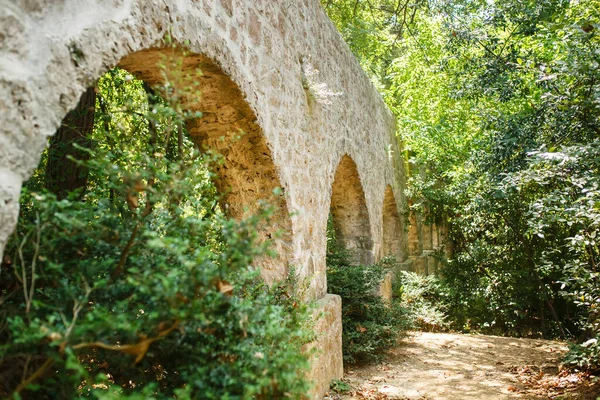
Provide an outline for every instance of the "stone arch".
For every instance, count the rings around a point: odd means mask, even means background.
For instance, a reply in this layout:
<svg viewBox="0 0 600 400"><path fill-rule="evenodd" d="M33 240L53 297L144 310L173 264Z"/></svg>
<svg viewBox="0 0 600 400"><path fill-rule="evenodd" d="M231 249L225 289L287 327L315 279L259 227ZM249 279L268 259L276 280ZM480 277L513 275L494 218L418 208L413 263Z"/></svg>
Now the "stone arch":
<svg viewBox="0 0 600 400"><path fill-rule="evenodd" d="M422 244L420 237L420 225L421 225L415 210L411 210L409 214L409 218L408 220L409 224L408 231L408 248L409 256L418 256L422 253L423 249ZM409 202L409 208L412 204L412 202Z"/></svg>
<svg viewBox="0 0 600 400"><path fill-rule="evenodd" d="M221 69L215 62L205 56L171 48L152 48L131 53L120 60L117 66L126 70L150 85L163 84L165 74L179 76L182 80L195 79L200 84L200 96L181 97L187 109L202 112L202 117L189 122L187 127L193 141L202 149L215 151L223 156L223 163L216 166L215 186L222 196L221 207L231 217L241 219L257 211L261 201L267 201L276 208L266 227L260 233L261 239L271 239L278 257L258 260L262 276L269 283L284 277L287 272L287 261L291 253L291 221L284 196L275 194L277 188L281 188L280 180L268 145L255 115L238 86ZM178 70L170 70L158 66L166 60L173 60Z"/></svg>
<svg viewBox="0 0 600 400"><path fill-rule="evenodd" d="M344 155L337 168L332 187L330 210L337 240L350 254L351 262L358 264L369 264L374 261L373 252L373 242L371 234L369 215L360 177L355 163L348 155Z"/></svg>
<svg viewBox="0 0 600 400"><path fill-rule="evenodd" d="M151 85L162 83L164 71L157 67L165 57L178 57L179 71L165 71L196 79L200 84L200 96L183 100L188 108L202 112L203 116L188 123L188 129L193 140L200 148L213 150L221 154L224 162L216 167L217 176L215 182L218 191L224 195L221 205L228 215L238 219L243 218L257 211L261 201L267 201L276 208L267 226L261 233L262 239L271 239L278 258L259 260L263 277L268 283L283 278L287 272L286 263L291 254L291 223L285 197L274 193L281 185L278 172L273 161L271 152L255 115L237 84L212 60L206 56L168 49L153 48L132 53L121 60L118 65ZM201 75L197 76L197 71L201 71Z"/></svg>
<svg viewBox="0 0 600 400"><path fill-rule="evenodd" d="M429 223L425 217L425 216L429 215L429 207L424 207L422 223L422 239L421 237L422 242L423 250L433 250L433 236L434 234L433 229L433 222L429 221Z"/></svg>
<svg viewBox="0 0 600 400"><path fill-rule="evenodd" d="M432 246L434 250L439 250L440 246L440 233L437 224L433 224L432 227Z"/></svg>
<svg viewBox="0 0 600 400"><path fill-rule="evenodd" d="M402 224L395 198L393 192L392 188L389 184L386 188L384 197L382 222L383 224L383 255L386 256L390 255L395 257L401 262L403 257L402 250Z"/></svg>
<svg viewBox="0 0 600 400"><path fill-rule="evenodd" d="M291 254L291 221L284 196L275 194L276 189L281 187L279 175L272 158L271 151L254 114L241 90L217 64L206 56L170 49L154 48L133 53L122 59L118 65L151 85L162 83L163 73L178 74L184 79L189 78L196 79L200 85L200 96L183 99L189 109L202 112L203 116L188 123L188 131L200 148L213 150L221 154L224 162L216 167L217 176L215 183L218 190L223 196L222 207L230 216L240 219L257 211L262 200L276 207L267 227L261 233L262 239L271 239L278 257L273 259L263 259L259 262L263 278L269 282L283 278L287 272L286 262ZM172 57L176 59L175 65L179 67L177 71L166 71L157 67L166 57Z"/></svg>

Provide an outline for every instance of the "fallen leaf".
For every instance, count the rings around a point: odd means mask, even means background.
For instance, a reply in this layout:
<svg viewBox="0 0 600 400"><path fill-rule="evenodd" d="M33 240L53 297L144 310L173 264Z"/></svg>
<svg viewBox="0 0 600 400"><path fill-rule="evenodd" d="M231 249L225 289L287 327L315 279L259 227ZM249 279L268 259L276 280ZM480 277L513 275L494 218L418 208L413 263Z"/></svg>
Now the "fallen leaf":
<svg viewBox="0 0 600 400"><path fill-rule="evenodd" d="M225 295L230 296L233 294L234 287L229 283L226 281L221 281L221 280L217 282L217 288L219 292Z"/></svg>

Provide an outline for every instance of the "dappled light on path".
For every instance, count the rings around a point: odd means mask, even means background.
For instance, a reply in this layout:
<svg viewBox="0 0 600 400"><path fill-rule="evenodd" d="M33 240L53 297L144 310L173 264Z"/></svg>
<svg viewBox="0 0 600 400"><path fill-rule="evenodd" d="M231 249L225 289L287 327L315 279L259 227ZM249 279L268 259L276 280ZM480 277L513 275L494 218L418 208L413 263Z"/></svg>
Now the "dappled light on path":
<svg viewBox="0 0 600 400"><path fill-rule="evenodd" d="M545 374L558 374L558 360L568 349L563 342L476 335L413 332L391 351L386 362L379 365L360 368L349 368L346 372L346 379L353 388L351 393L340 398L403 399L499 399L526 398L549 398L531 396L519 375L519 368L526 366L541 376Z"/></svg>

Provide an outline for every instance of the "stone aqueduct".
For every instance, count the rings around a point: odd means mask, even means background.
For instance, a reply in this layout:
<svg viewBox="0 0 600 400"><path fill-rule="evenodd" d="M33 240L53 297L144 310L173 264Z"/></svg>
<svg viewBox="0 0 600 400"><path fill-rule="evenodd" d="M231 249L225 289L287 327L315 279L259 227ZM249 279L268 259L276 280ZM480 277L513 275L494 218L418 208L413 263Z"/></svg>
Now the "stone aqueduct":
<svg viewBox="0 0 600 400"><path fill-rule="evenodd" d="M409 231L400 217L404 196L404 164L395 136L395 120L317 0L0 0L0 255L16 223L21 186L34 169L47 142L69 110L75 106L80 95L110 68L118 65L150 83L160 80L156 65L160 55L174 51L163 43L167 33L188 51L181 68L184 74L202 70L201 97L192 104L205 115L188 127L196 141L220 151L227 160L219 172L218 188L227 191L226 202L231 215L240 215L260 199L271 198L275 186L284 189L272 227L287 233L275 243L281 259L267 262L262 273L268 281L283 276L287 265L295 265L310 282L310 294L324 313L317 326L319 350L310 373L316 384L315 396L327 389L330 380L342 376L340 297L328 294L325 260L327 219L331 212L336 231L358 262L373 262L390 253L419 271L427 267L427 251L439 243L438 233L411 216ZM247 134L234 143L217 139L223 135L232 136L241 129ZM382 286L384 296L389 290L389 281Z"/></svg>

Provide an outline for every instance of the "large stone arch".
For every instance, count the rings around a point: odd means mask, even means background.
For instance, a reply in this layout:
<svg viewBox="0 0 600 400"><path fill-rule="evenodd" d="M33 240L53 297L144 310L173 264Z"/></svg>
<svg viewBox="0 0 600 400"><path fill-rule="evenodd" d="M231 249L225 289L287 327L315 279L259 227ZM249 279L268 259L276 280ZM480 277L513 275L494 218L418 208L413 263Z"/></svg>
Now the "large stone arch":
<svg viewBox="0 0 600 400"><path fill-rule="evenodd" d="M187 108L203 112L203 117L188 123L188 129L193 139L201 148L214 150L223 156L224 163L217 167L216 185L223 198L222 207L230 215L236 218L243 218L257 210L259 201L265 201L274 206L274 213L261 236L272 241L278 258L260 260L261 272L267 283L285 277L292 250L292 226L285 195L275 195L275 188L283 188L272 154L255 114L238 85L222 69L212 58L186 50L181 46L166 45L162 39L147 46L143 45L144 32L140 32L139 42L129 46L121 60L115 60L114 54L100 54L102 69L87 70L84 76L73 72L72 68L65 68L55 73L63 78L55 78L69 89L68 94L60 93L60 103L73 103L66 97L73 98L76 103L85 88L91 86L108 69L118 66L130 72L150 85L161 84L165 73L199 81L201 96L185 99ZM20 168L26 166L27 171L21 173L21 177L32 170L46 143L46 138L56 132L52 128L61 122L70 108L63 106L50 108L50 113L40 115L34 110L27 110L33 120L37 121L34 128L43 130L43 135L38 136L26 155L30 158L28 167L22 163L14 163ZM75 54L66 53L64 62L81 73L78 63L84 63L86 57L83 49L73 44ZM9 196L18 198L21 180L14 176L14 185L7 187L14 192ZM11 229L17 217L14 213L5 227ZM158 66L166 60L177 60L164 69ZM115 41L114 53L123 52L119 42ZM105 36L112 38L112 29L108 29ZM174 65L181 66L177 71L170 69ZM0 151L3 161L7 159Z"/></svg>
<svg viewBox="0 0 600 400"><path fill-rule="evenodd" d="M403 261L402 241L403 235L403 229L401 219L391 185L387 185L384 196L382 222L383 224L383 256L394 256L398 261Z"/></svg>
<svg viewBox="0 0 600 400"><path fill-rule="evenodd" d="M350 254L351 262L358 264L369 264L374 261L373 244L369 214L361 181L356 164L348 155L344 155L338 165L333 181L330 208L337 240Z"/></svg>
<svg viewBox="0 0 600 400"><path fill-rule="evenodd" d="M222 155L224 162L216 167L217 176L215 183L219 192L223 195L221 206L228 215L240 219L253 214L258 209L260 202L267 202L275 208L266 228L261 233L262 238L271 240L279 257L260 260L261 274L268 282L283 278L287 272L287 264L291 251L291 223L285 197L275 193L282 186L269 147L253 112L240 89L214 61L205 56L171 48L152 48L133 53L123 58L118 65L151 85L162 84L166 73L182 80L193 79L199 83L200 97L185 98L184 103L190 110L202 112L203 116L188 123L188 129L192 138L202 149L215 151ZM167 69L158 67L165 60L172 60Z"/></svg>
<svg viewBox="0 0 600 400"><path fill-rule="evenodd" d="M261 239L270 239L277 253L277 258L265 258L258 261L263 278L268 282L283 278L287 272L287 263L291 250L291 222L284 196L275 194L276 189L281 187L279 176L273 161L271 153L256 117L240 89L211 58L173 47L151 48L134 52L124 57L116 64L150 85L162 85L166 73L171 78L185 80L193 79L199 83L200 96L182 99L188 109L202 112L203 116L188 123L188 129L193 140L202 149L215 151L223 156L223 163L216 166L217 175L215 183L221 195L221 206L228 215L240 219L257 211L261 200L274 206L274 213L261 235ZM168 66L159 66L166 61Z"/></svg>

